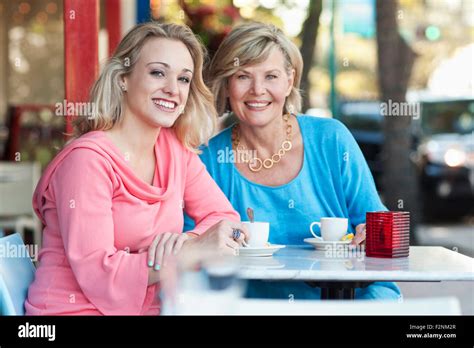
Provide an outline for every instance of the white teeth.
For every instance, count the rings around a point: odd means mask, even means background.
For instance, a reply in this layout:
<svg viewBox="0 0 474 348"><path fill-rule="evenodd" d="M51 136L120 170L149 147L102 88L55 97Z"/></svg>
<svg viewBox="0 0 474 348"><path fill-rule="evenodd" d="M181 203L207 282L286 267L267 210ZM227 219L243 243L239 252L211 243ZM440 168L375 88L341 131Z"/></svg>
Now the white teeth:
<svg viewBox="0 0 474 348"><path fill-rule="evenodd" d="M170 109L174 109L175 107L175 103L171 102L167 102L162 100L153 100L153 102L157 105L165 107Z"/></svg>
<svg viewBox="0 0 474 348"><path fill-rule="evenodd" d="M264 107L270 104L269 102L267 103L246 103L248 106L256 108L263 107Z"/></svg>

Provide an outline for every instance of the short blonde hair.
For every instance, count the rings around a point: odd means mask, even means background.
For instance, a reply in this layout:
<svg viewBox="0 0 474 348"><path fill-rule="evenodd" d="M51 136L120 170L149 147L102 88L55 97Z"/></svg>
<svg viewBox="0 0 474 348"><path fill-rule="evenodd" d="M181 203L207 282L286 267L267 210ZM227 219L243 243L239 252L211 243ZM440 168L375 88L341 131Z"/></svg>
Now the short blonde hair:
<svg viewBox="0 0 474 348"><path fill-rule="evenodd" d="M282 31L273 25L256 22L250 22L235 27L225 38L216 52L210 64L206 74L207 79L215 98L218 115L221 115L227 111L227 99L225 90L228 82L228 78L238 71L240 67L261 63L268 58L272 48L277 47L283 54L285 58L286 68L288 75L294 68L295 74L292 90L285 103L284 109L284 113L290 112L297 113L301 111L301 96L299 88L303 66L303 60L300 52L294 43L284 35Z"/></svg>
<svg viewBox="0 0 474 348"><path fill-rule="evenodd" d="M165 38L182 42L189 51L194 63L194 74L191 80L189 96L182 115L179 116L173 127L178 138L184 146L192 151L196 152L199 145L206 143L215 130L217 114L215 110L213 95L205 84L202 77L204 60L206 56L206 50L188 26L173 24L161 24L157 22L147 22L136 26L129 31L119 44L114 53L105 64L101 73L91 90L90 99L94 106L92 117L77 117L75 124L75 135L79 136L92 130L109 130L123 118L123 92L120 87L119 83L122 77L131 73L147 40L154 38Z"/></svg>

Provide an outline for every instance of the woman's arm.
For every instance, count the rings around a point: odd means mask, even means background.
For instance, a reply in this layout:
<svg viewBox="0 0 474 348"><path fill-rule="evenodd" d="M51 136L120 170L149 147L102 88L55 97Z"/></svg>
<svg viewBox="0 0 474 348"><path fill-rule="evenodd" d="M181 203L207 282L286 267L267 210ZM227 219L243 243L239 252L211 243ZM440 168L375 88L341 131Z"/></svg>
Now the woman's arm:
<svg viewBox="0 0 474 348"><path fill-rule="evenodd" d="M185 211L195 222L195 228L189 232L199 235L206 231L218 222L222 220L227 220L235 222L240 222L240 217L218 186L209 174L201 161L197 155L189 152L187 162L187 168L186 183L184 197Z"/></svg>
<svg viewBox="0 0 474 348"><path fill-rule="evenodd" d="M340 165L342 184L350 221L355 226L365 223L366 212L371 211L375 211L386 210L386 208L382 203L378 194L372 175L365 159L356 141L350 132L341 122L337 121L338 156Z"/></svg>
<svg viewBox="0 0 474 348"><path fill-rule="evenodd" d="M209 249L219 253L235 253L235 249L239 247L247 235L246 227L241 224L239 214L235 212L230 203L210 176L198 156L186 150L186 170L184 200L184 207L191 217L196 220L196 226L186 233L166 233L158 235L147 250L149 271L148 284L153 284L162 280L162 271L166 269L166 265L170 257L179 253L181 249L188 255L194 250ZM233 229L239 229L243 232L238 240L233 239Z"/></svg>
<svg viewBox="0 0 474 348"><path fill-rule="evenodd" d="M101 313L108 315L126 314L131 315L140 314L145 299L149 277L146 252L135 254L122 250L117 250L114 241L114 226L112 212L113 180L113 173L110 164L101 156L93 151L85 149L74 149L58 167L51 181L51 186L55 199L58 223L59 229L63 240L66 257L80 287L85 295Z"/></svg>

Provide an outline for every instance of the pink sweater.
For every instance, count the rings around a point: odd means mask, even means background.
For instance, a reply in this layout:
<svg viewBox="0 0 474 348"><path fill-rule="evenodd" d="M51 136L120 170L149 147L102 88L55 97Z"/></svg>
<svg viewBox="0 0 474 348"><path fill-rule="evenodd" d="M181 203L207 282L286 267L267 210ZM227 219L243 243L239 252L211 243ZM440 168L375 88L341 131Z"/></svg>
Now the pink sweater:
<svg viewBox="0 0 474 348"><path fill-rule="evenodd" d="M33 195L33 207L45 226L43 233L43 247L39 255L40 264L25 303L26 313L30 315L58 315L63 314L82 315L126 315L159 314L160 308L158 296L159 284L148 286L147 252L138 253L139 249L148 247L156 235L164 232L183 233L183 204L187 213L196 220L196 228L192 231L199 234L222 219L239 221L239 216L207 172L199 158L182 146L171 129L162 129L155 145L156 167L153 187L140 179L132 172L123 155L104 132L96 131L88 133L77 139L63 149L46 169Z"/></svg>

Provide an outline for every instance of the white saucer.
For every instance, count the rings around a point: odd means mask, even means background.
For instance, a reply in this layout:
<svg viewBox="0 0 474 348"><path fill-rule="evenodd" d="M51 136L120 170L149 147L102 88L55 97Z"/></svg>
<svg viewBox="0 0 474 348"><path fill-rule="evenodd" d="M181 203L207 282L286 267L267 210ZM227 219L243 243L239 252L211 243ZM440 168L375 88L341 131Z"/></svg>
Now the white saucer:
<svg viewBox="0 0 474 348"><path fill-rule="evenodd" d="M270 244L270 245L263 247L241 247L238 249L239 253L238 255L240 256L251 257L258 257L271 256L280 249L284 248L287 246L283 245Z"/></svg>
<svg viewBox="0 0 474 348"><path fill-rule="evenodd" d="M311 245L317 250L327 250L328 246L330 248L335 248L344 247L348 246L351 242L351 240L339 241L323 241L319 239L315 238L307 238L303 241Z"/></svg>

